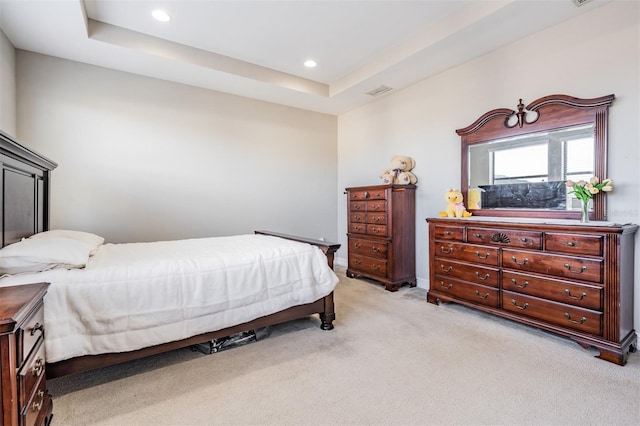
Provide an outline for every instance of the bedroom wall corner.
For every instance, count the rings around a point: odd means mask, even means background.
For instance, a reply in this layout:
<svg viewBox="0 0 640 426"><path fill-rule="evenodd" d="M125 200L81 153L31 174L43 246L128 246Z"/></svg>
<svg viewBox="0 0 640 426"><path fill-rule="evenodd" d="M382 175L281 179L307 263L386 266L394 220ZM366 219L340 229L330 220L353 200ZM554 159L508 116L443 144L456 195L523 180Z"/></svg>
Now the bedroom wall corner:
<svg viewBox="0 0 640 426"><path fill-rule="evenodd" d="M17 136L16 131L16 69L15 48L0 28L0 130L13 136Z"/></svg>

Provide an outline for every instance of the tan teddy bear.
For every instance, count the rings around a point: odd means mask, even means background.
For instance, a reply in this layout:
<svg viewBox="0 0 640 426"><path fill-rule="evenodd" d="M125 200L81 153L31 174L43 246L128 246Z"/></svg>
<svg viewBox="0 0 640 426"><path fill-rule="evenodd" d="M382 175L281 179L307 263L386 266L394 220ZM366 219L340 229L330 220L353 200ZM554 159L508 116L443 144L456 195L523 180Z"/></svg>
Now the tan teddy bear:
<svg viewBox="0 0 640 426"><path fill-rule="evenodd" d="M401 185L414 184L417 182L417 178L411 171L415 166L415 162L411 157L394 155L391 160L392 167L384 170L379 176L382 180L384 184L392 184Z"/></svg>
<svg viewBox="0 0 640 426"><path fill-rule="evenodd" d="M445 212L439 212L439 215L442 217L458 218L469 217L473 214L467 211L463 203L463 195L459 190L455 189L450 189L445 195L445 199L447 202L447 206Z"/></svg>

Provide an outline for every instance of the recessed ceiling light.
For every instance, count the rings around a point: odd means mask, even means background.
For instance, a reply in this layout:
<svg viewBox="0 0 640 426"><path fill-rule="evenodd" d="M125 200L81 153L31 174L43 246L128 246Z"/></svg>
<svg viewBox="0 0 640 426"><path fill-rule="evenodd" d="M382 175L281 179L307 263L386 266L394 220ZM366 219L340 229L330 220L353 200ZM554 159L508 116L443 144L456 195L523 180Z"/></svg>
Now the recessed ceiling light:
<svg viewBox="0 0 640 426"><path fill-rule="evenodd" d="M171 20L171 18L168 14L168 13L162 10L155 10L152 12L152 16L157 20L163 22L167 22Z"/></svg>
<svg viewBox="0 0 640 426"><path fill-rule="evenodd" d="M313 68L317 66L317 62L313 60L307 60L304 62L304 66L308 68Z"/></svg>

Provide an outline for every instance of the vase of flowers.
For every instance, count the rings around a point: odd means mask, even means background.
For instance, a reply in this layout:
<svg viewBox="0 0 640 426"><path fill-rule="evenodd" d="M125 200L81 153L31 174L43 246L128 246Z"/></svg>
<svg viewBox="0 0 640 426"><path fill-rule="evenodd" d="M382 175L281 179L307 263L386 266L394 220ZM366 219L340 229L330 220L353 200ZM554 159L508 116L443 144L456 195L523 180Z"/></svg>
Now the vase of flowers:
<svg viewBox="0 0 640 426"><path fill-rule="evenodd" d="M589 202L593 199L595 195L601 192L609 192L613 190L612 179L605 179L601 181L597 176L593 176L588 182L583 180L576 182L569 180L566 181L566 186L573 189L568 194L575 194L576 198L581 201L581 217L580 221L584 223L589 222L588 210L589 206Z"/></svg>

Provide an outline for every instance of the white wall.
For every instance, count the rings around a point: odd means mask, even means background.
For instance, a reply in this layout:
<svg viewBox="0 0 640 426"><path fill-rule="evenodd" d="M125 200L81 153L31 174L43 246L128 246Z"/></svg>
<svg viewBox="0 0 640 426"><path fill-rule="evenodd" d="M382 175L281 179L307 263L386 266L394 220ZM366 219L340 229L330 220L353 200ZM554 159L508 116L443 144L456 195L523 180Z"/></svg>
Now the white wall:
<svg viewBox="0 0 640 426"><path fill-rule="evenodd" d="M16 56L18 101L17 114L18 139L59 164L52 178L52 227L87 230L102 234L110 243L250 233L256 229L267 229L336 241L337 121L335 117L267 103L17 50Z"/></svg>
<svg viewBox="0 0 640 426"><path fill-rule="evenodd" d="M449 187L460 187L460 140L454 131L469 125L485 112L497 108L516 109L519 97L525 104L544 96L557 93L586 98L615 94L616 99L610 110L608 167L609 175L615 182L615 189L608 197L610 221L640 223L640 51L640 2L617 1L600 7L584 15L497 50L396 93L392 93L374 103L340 116L338 124L338 188L379 183L378 173L388 167L391 154L411 155L417 162L414 172L419 179L417 197L417 273L419 286L428 287L427 217L437 216L445 207L444 194ZM339 195L338 240L346 247L346 203L343 196ZM635 300L635 328L640 330L640 286L636 285ZM636 234L636 284L640 275L640 248ZM338 252L338 263L346 263L346 249Z"/></svg>
<svg viewBox="0 0 640 426"><path fill-rule="evenodd" d="M0 29L0 130L12 136L16 136L16 89L15 66L15 51L14 47L2 31Z"/></svg>

